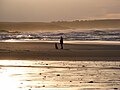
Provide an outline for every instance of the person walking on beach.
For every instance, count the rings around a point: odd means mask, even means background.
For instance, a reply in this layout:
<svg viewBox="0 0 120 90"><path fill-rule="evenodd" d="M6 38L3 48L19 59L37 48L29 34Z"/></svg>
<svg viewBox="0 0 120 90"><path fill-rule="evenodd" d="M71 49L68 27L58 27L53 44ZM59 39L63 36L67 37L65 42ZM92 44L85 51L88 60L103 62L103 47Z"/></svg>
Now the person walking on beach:
<svg viewBox="0 0 120 90"><path fill-rule="evenodd" d="M63 49L63 39L62 35L60 39L61 49Z"/></svg>

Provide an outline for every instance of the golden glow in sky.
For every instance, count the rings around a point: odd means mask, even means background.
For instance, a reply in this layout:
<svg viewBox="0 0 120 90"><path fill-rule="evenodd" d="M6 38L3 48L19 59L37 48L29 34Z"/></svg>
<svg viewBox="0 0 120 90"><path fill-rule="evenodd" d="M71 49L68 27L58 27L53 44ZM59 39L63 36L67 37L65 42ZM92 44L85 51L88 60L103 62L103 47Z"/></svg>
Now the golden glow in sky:
<svg viewBox="0 0 120 90"><path fill-rule="evenodd" d="M85 19L94 19L109 18L107 19L116 18L120 18L120 0L0 0L0 21L49 21L64 20L68 20Z"/></svg>

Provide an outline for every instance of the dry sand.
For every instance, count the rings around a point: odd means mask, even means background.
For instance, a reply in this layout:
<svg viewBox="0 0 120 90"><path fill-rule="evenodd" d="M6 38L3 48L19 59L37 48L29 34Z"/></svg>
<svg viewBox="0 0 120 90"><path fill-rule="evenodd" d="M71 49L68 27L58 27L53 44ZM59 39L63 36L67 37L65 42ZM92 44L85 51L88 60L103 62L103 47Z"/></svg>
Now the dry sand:
<svg viewBox="0 0 120 90"><path fill-rule="evenodd" d="M0 42L0 59L3 60L108 60L119 61L120 59L120 45L113 45L91 44L64 44L64 49L62 50L60 49L56 50L54 46L54 43L40 42ZM58 47L60 48L60 46L58 43Z"/></svg>

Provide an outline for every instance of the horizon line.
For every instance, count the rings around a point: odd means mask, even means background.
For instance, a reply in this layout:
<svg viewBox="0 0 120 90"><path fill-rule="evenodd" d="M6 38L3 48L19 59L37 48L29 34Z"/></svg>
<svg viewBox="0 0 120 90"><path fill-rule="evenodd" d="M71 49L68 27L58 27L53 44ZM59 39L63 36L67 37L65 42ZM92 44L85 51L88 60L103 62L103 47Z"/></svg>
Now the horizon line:
<svg viewBox="0 0 120 90"><path fill-rule="evenodd" d="M67 22L80 21L91 21L104 20L120 20L120 18L109 18L111 19L106 18L104 19L81 19L69 20L61 20L49 21L0 21L0 23L3 22L4 23L5 22L9 22L7 23L11 22L15 22L18 23L16 22L20 23L33 22L46 23L59 22Z"/></svg>

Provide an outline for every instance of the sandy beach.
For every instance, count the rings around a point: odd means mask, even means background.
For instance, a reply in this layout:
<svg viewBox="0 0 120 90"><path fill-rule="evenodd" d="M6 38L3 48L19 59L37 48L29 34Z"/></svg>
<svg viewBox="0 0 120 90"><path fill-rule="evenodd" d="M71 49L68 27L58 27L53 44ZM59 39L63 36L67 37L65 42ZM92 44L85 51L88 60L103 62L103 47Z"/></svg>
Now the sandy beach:
<svg viewBox="0 0 120 90"><path fill-rule="evenodd" d="M54 44L55 43L41 42L0 42L0 59L3 60L69 60L67 61L72 60L103 60L103 61L106 60L119 61L120 59L120 45L102 44L64 44L64 49L62 50L61 51L59 43L58 45L58 50L55 49Z"/></svg>
<svg viewBox="0 0 120 90"><path fill-rule="evenodd" d="M0 0L0 90L120 90L120 0Z"/></svg>
<svg viewBox="0 0 120 90"><path fill-rule="evenodd" d="M120 88L120 45L118 44L101 44L83 43L79 44L67 43L64 44L64 49L62 50L60 49L60 45L58 44L59 50L55 49L54 44L53 42L0 42L0 85L1 83L0 89L9 90L119 90Z"/></svg>

